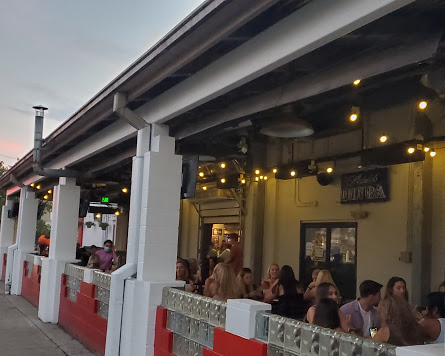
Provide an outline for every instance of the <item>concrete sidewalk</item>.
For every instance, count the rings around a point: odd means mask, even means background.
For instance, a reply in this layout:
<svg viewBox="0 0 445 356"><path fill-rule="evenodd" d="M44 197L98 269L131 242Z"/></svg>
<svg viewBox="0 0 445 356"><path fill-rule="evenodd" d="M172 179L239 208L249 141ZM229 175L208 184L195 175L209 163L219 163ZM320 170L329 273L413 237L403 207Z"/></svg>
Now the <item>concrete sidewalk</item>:
<svg viewBox="0 0 445 356"><path fill-rule="evenodd" d="M79 342L67 334L57 325L43 323L37 318L37 309L20 296L12 296L4 294L4 283L0 281L0 355L17 356L57 356L61 355L78 356L91 356L96 354L90 352Z"/></svg>

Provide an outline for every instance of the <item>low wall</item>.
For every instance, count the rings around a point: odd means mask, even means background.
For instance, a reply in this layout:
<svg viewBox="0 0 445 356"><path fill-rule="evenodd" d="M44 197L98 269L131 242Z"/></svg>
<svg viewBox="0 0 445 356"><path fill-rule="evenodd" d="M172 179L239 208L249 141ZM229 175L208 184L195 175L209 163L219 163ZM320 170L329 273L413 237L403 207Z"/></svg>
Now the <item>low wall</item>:
<svg viewBox="0 0 445 356"><path fill-rule="evenodd" d="M3 254L1 263L3 264L2 273L0 277L1 280L4 281L5 281L6 272L7 258L7 254Z"/></svg>
<svg viewBox="0 0 445 356"><path fill-rule="evenodd" d="M110 275L101 272L67 264L65 272L62 276L62 284L60 300L59 317L59 325L68 333L80 341L89 349L101 355L105 355L105 349L107 328L108 304L109 297Z"/></svg>
<svg viewBox="0 0 445 356"><path fill-rule="evenodd" d="M23 297L33 305L38 308L39 304L40 287L41 271L41 257L36 255L29 254L26 258L23 265L24 272L22 282L22 289L21 293Z"/></svg>

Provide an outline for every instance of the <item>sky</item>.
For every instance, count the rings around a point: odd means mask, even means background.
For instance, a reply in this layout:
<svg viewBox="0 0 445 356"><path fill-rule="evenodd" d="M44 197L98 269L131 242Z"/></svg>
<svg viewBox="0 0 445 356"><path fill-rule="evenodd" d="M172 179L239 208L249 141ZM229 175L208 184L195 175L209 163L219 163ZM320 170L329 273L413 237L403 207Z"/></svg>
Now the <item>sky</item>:
<svg viewBox="0 0 445 356"><path fill-rule="evenodd" d="M204 0L15 0L0 2L0 160L11 166L33 148L34 114L33 105L44 105L50 109L45 113L44 138L48 135L160 39L193 10Z"/></svg>

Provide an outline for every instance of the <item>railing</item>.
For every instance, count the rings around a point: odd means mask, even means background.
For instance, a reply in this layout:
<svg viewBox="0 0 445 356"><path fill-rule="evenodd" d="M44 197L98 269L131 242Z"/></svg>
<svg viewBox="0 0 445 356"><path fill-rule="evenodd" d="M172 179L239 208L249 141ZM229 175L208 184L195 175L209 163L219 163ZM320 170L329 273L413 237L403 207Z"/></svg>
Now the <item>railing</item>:
<svg viewBox="0 0 445 356"><path fill-rule="evenodd" d="M111 275L97 270L92 270L85 267L79 266L73 264L67 263L64 272L67 277L67 296L71 301L76 302L77 298L77 294L80 290L81 282L91 283L95 285L94 290L94 296L97 301L97 314L105 318L108 318L108 310L111 279ZM92 273L92 280L86 280L86 275Z"/></svg>
<svg viewBox="0 0 445 356"><path fill-rule="evenodd" d="M174 288L167 287L163 289L162 306L168 309L167 316L167 329L173 332L173 353L178 356L202 355L203 348L213 349L213 337L215 327L225 328L226 306L225 302L218 301L205 297Z"/></svg>
<svg viewBox="0 0 445 356"><path fill-rule="evenodd" d="M395 346L375 342L348 334L316 326L264 312L257 312L255 323L255 338L267 345L267 356L396 356ZM213 338L215 326L225 329L226 313L226 303L183 291L183 290L167 287L163 289L162 306L167 309L167 329L173 332L173 353L178 356L201 356L204 348L213 349Z"/></svg>

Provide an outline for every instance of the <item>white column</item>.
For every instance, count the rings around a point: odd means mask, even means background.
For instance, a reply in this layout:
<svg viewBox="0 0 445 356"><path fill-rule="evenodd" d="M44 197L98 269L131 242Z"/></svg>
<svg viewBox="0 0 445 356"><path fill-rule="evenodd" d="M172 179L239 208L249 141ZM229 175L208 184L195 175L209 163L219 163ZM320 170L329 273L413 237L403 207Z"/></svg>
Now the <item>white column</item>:
<svg viewBox="0 0 445 356"><path fill-rule="evenodd" d="M122 325L120 354L124 356L129 355L140 355L151 356L154 352L154 341L156 309L161 304L162 290L164 286L176 286L184 283L175 281L175 268L177 253L182 157L174 154L175 146L175 139L168 136L168 128L154 125L152 131L151 150L144 155L144 165L143 184L141 193L141 208L137 279L126 283Z"/></svg>
<svg viewBox="0 0 445 356"><path fill-rule="evenodd" d="M75 262L75 257L78 228L78 215L80 195L80 187L76 185L76 179L61 177L59 180L59 185L54 187L54 193L52 217L51 226L52 224L49 257L42 259L41 281L40 292L40 300L38 314L39 318L45 322L57 323L59 311L61 284L61 278L66 262Z"/></svg>
<svg viewBox="0 0 445 356"><path fill-rule="evenodd" d="M35 240L37 216L38 201L35 197L35 192L29 191L27 187L22 187L20 195L20 201L17 232L17 250L12 257L8 252L8 261L10 258L13 264L12 271L11 294L20 295L21 291L23 274L23 264L25 260L25 256L29 253L34 252L35 246Z"/></svg>
<svg viewBox="0 0 445 356"><path fill-rule="evenodd" d="M8 247L13 244L14 226L14 219L8 217L8 211L13 207L13 201L7 200L5 204L2 208L1 216L0 233L0 277L3 272L3 263L4 255L7 254Z"/></svg>
<svg viewBox="0 0 445 356"><path fill-rule="evenodd" d="M256 313L262 311L270 311L272 305L248 299L230 299L227 301L226 322L225 330L228 332L246 339L251 339L255 337L255 332L256 320L255 322Z"/></svg>

